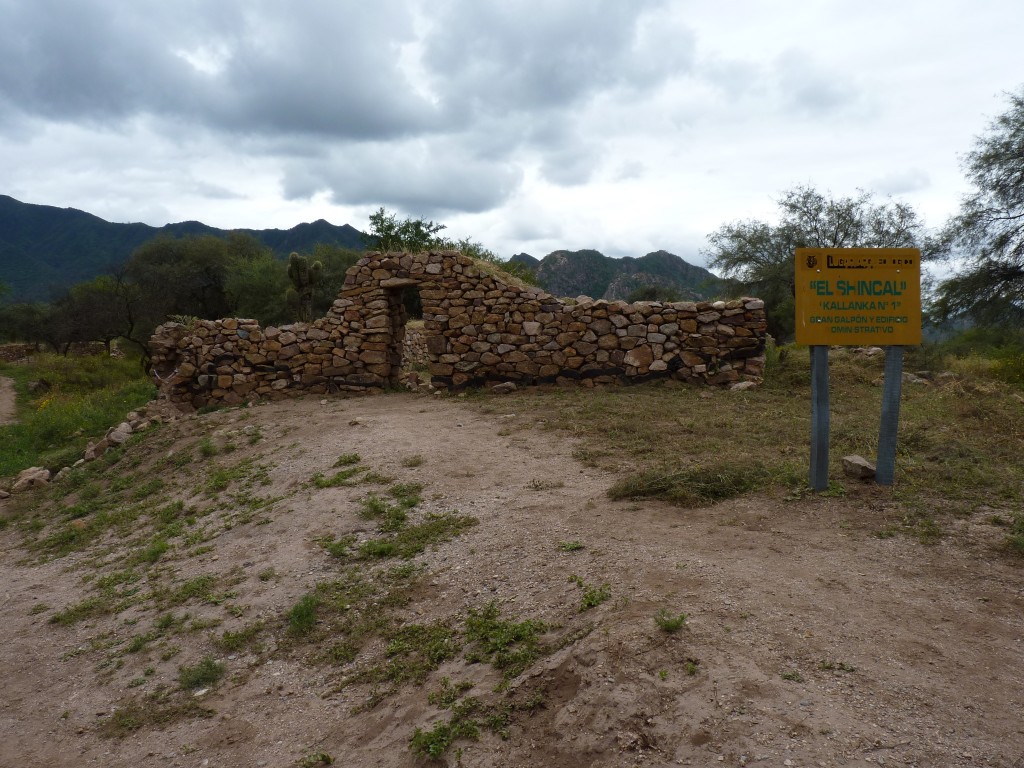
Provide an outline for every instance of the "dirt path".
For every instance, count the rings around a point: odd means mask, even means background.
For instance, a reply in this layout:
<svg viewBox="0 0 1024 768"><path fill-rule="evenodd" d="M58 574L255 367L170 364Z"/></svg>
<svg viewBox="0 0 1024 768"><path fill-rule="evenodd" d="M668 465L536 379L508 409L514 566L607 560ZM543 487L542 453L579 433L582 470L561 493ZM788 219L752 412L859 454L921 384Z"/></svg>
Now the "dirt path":
<svg viewBox="0 0 1024 768"><path fill-rule="evenodd" d="M367 463L404 480L424 482L427 510L459 510L481 521L464 535L420 557L430 580L411 610L419 622L449 617L495 599L510 613L592 631L537 664L512 686L545 691L544 707L515 721L506 741L489 734L459 744L464 766L958 766L1024 766L1024 570L973 540L968 530L931 548L904 537L879 539L869 534L888 496L874 488L839 499L748 498L701 510L682 510L657 503L610 502L604 494L613 477L570 459L573 443L555 433L516 429L516 414L483 415L459 401L400 395L329 402L301 401L210 415L189 424L216 433L248 426L261 431L260 455L273 457L272 493L293 489L344 452L358 452ZM335 674L285 657L262 663L244 652L224 658L234 676L205 699L218 716L135 733L120 741L99 738L93 728L149 663L160 674L189 656L188 636L175 660L124 657L124 669L103 669L102 648L131 635L131 615L55 628L40 602L56 609L83 599L79 556L28 567L12 526L2 532L0 640L0 764L30 766L289 766L316 752L330 753L341 766L414 766L407 744L414 727L427 728L442 715L426 701L441 676L480 678L480 666L449 662L424 686L354 714L368 692L355 686L334 694ZM246 573L234 601L247 606L245 620L279 617L316 583L339 570L314 539L359 528L353 505L361 490L340 488L291 496L265 526L238 526L219 537L214 551L180 562L183 577L206 570ZM610 588L611 599L581 615L578 589L569 576ZM659 630L652 619L659 608L688 614L687 628L672 635ZM255 574L271 567L279 578L263 583ZM583 543L577 552L560 551L559 542Z"/></svg>
<svg viewBox="0 0 1024 768"><path fill-rule="evenodd" d="M5 377L0 377L0 425L14 423L16 414L15 401L16 394L14 388L14 381Z"/></svg>

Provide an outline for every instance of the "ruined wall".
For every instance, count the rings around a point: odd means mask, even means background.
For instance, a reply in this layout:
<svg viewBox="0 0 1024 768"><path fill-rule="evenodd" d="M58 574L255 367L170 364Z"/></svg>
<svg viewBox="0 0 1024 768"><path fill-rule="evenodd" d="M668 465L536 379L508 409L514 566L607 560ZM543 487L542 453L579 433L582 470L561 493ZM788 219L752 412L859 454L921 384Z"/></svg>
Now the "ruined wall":
<svg viewBox="0 0 1024 768"><path fill-rule="evenodd" d="M404 290L418 290L423 303L423 341L434 386L453 388L495 382L619 382L671 376L679 380L711 384L760 379L764 363L765 320L763 302L754 298L722 302L638 303L560 300L534 287L516 285L456 251L413 254L370 254L348 270L343 290L326 316L308 324L261 328L255 321L240 319L198 321L187 327L172 322L159 327L152 339L153 370L163 393L174 402L199 407L210 403L237 404L245 400L351 390L377 390L398 384L403 357L406 318L401 296Z"/></svg>

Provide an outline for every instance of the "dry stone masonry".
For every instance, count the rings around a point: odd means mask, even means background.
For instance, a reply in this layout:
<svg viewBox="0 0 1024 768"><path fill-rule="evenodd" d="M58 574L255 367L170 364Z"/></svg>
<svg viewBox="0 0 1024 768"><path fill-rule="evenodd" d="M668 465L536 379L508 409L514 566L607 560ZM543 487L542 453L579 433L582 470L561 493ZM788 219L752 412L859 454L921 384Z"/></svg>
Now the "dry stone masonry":
<svg viewBox="0 0 1024 768"><path fill-rule="evenodd" d="M636 303L579 298L575 301L557 299L535 287L523 285L457 252L369 254L348 271L343 289L326 316L313 322L263 328L253 320L231 319L161 324L152 339L153 371L165 396L180 405L237 404L249 400L343 391L379 391L399 384L405 350L406 316L402 299L403 291L418 290L423 306L422 334L412 349L420 350L435 386L451 389L495 383L599 383L638 382L660 377L713 385L759 380L763 372L766 329L763 301L749 298L722 302Z"/></svg>

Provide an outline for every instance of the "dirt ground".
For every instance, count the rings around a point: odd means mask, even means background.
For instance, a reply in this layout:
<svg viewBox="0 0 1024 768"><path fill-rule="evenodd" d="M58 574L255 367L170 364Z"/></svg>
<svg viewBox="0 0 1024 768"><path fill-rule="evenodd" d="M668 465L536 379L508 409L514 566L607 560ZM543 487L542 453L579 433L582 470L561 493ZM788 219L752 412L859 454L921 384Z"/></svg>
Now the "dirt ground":
<svg viewBox="0 0 1024 768"><path fill-rule="evenodd" d="M0 425L12 423L16 412L15 401L15 392L12 380L5 377L0 377Z"/></svg>
<svg viewBox="0 0 1024 768"><path fill-rule="evenodd" d="M839 498L747 497L706 509L684 510L656 502L611 502L605 493L615 476L571 459L574 441L559 434L522 428L523 414L504 413L497 397L489 414L456 398L406 395L323 401L312 399L213 413L163 428L182 440L255 426L263 438L253 450L272 461L270 493L292 493L274 508L266 525L239 525L222 533L208 553L174 561L181 574L242 572L235 601L246 613L217 627L218 632L258 618L279 619L311 587L339 569L315 539L331 532L360 531L354 505L366 488L309 489L303 484L344 452L358 452L373 468L425 485L423 508L473 514L480 525L416 558L426 567L423 587L408 611L418 622L453 617L495 599L508 615L541 619L579 637L547 655L510 683L511 690L544 692L543 706L514 718L506 741L491 733L457 743L440 764L511 768L515 766L1024 766L1024 565L997 552L988 527L967 520L937 545L873 536L889 502L888 491L866 484ZM486 694L497 678L482 665L451 659L427 681L366 708L367 686L338 687L339 671L286 655L220 654L230 675L201 698L217 715L105 739L96 729L124 696L147 690L134 682L146 664L158 679L211 647L202 631L178 639L183 651L169 662L143 650L113 670L101 664L112 641L122 642L153 616L126 613L62 627L47 622L52 612L86 596L87 552L43 563L28 560L16 525L0 530L0 680L0 766L295 766L322 752L342 766L410 766L419 764L408 748L411 734L447 715L426 700L442 676L471 680ZM582 613L572 576L609 587L611 599ZM660 630L653 619L659 608L688 614L686 627L672 634ZM270 567L278 576L267 582L256 577ZM570 540L584 545L574 552L558 548Z"/></svg>

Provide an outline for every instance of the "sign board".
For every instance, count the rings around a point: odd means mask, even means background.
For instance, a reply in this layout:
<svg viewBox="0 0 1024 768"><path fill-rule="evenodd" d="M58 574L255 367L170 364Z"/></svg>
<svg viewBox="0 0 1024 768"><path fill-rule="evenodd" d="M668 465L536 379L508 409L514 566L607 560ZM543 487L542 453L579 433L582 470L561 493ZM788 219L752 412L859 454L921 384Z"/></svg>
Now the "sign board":
<svg viewBox="0 0 1024 768"><path fill-rule="evenodd" d="M796 342L808 345L884 346L921 344L921 338L920 250L910 248L886 249L870 248L796 248L795 285L796 313Z"/></svg>

